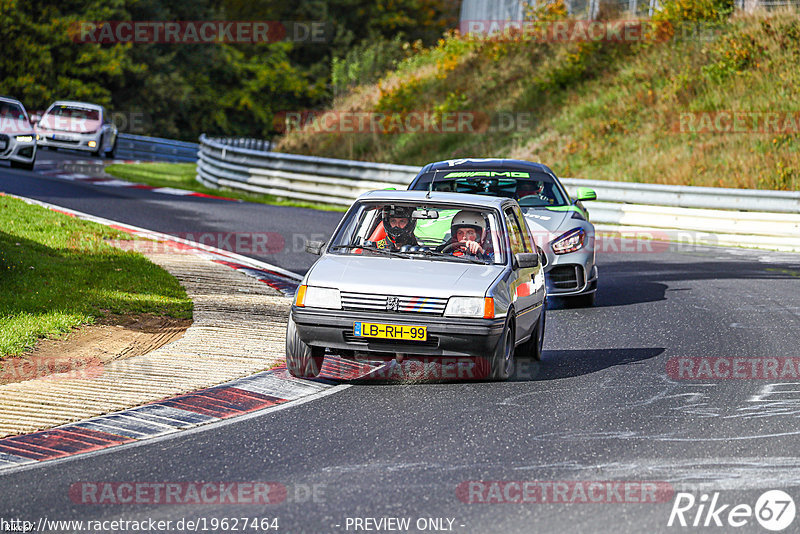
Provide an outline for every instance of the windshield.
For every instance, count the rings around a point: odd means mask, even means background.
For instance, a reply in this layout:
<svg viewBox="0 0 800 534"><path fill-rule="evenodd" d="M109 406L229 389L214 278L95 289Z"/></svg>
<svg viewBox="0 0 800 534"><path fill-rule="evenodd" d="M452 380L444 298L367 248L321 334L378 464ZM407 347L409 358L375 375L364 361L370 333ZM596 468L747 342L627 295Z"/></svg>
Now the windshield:
<svg viewBox="0 0 800 534"><path fill-rule="evenodd" d="M55 106L47 112L47 115L71 119L86 120L100 120L100 114L99 110L66 106L60 105L62 106Z"/></svg>
<svg viewBox="0 0 800 534"><path fill-rule="evenodd" d="M552 207L568 205L568 199L551 175L539 172L512 171L471 170L469 171L437 171L433 186L433 191L441 191L488 195L513 198L524 208L529 207ZM424 174L415 185L414 190L429 190L434 172Z"/></svg>
<svg viewBox="0 0 800 534"><path fill-rule="evenodd" d="M28 120L22 107L17 104L3 101L0 101L0 117L5 119L20 120Z"/></svg>
<svg viewBox="0 0 800 534"><path fill-rule="evenodd" d="M435 203L377 203L359 202L352 207L328 248L328 252L335 254L383 255L403 258L442 261L504 264L505 260L501 228L494 210L483 208L471 208Z"/></svg>

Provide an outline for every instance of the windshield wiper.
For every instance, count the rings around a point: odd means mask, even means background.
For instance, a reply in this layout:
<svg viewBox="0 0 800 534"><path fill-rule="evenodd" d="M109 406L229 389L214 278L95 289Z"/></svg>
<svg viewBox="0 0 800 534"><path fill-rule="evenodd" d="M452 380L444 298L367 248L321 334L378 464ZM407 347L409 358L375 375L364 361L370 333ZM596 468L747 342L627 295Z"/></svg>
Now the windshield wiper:
<svg viewBox="0 0 800 534"><path fill-rule="evenodd" d="M488 260L481 260L475 257L471 257L468 255L457 256L447 253L431 250L420 249L408 251L409 254L421 254L426 256L439 257L449 259L454 259L458 261L468 261L472 263L480 264L484 265L488 264Z"/></svg>
<svg viewBox="0 0 800 534"><path fill-rule="evenodd" d="M369 246L359 245L336 245L331 247L330 246L330 250L349 250L358 249L362 250L366 252L375 252L395 257L406 258L407 260L410 256L406 253L402 253L394 251L384 248L374 248Z"/></svg>

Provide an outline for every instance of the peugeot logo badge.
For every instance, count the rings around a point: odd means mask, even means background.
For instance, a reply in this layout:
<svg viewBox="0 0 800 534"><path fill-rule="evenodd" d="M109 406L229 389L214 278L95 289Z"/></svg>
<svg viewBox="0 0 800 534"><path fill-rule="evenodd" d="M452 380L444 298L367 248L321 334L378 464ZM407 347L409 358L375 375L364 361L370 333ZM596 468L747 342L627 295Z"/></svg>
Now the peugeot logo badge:
<svg viewBox="0 0 800 534"><path fill-rule="evenodd" d="M389 311L393 311L397 312L399 309L399 297L389 296L386 301L386 310Z"/></svg>

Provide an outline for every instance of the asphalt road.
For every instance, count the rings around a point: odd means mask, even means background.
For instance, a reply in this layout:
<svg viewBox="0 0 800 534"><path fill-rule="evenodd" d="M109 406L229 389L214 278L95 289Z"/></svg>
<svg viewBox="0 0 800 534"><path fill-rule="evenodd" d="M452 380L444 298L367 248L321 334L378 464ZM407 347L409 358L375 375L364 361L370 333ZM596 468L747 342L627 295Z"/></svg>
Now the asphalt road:
<svg viewBox="0 0 800 534"><path fill-rule="evenodd" d="M737 358L800 357L800 255L686 246L651 252L601 253L600 288L594 309L569 309L556 302L549 311L543 361L520 372L516 380L504 383L360 384L288 409L260 414L143 443L0 475L0 519L165 520L226 518L279 518L279 532L391 532L354 528L354 518L411 518L409 532L437 531L416 520L441 517L452 532L476 533L513 532L766 532L752 516L742 528L726 524L732 505L754 504L765 490L782 489L800 503L800 383L792 378L677 380L668 373L675 358ZM0 189L162 231L199 226L214 231L324 231L339 214L212 201L155 198L153 193L92 188L0 168ZM464 503L499 494L488 483L465 495L457 491L471 481L565 481L587 487L592 480L665 483L676 492L689 492L699 502L684 515L691 526L703 495L729 506L719 516L725 527L667 527L676 495L655 503L619 503L612 490L599 503ZM101 482L273 481L288 486L288 499L268 505L78 505L68 497L72 483ZM300 272L309 262L293 265L295 253L267 259ZM800 532L799 517L784 532ZM316 498L307 498L309 488L316 488Z"/></svg>
<svg viewBox="0 0 800 534"><path fill-rule="evenodd" d="M4 163L0 163L0 191L32 198L133 225L197 241L252 257L298 273L304 273L317 257L305 253L304 243L308 239L327 239L342 216L341 212L321 211L210 199L199 197L173 196L141 189L107 187L43 176L37 173L12 169ZM37 167L73 160L93 160L78 152L61 150L57 152L41 151L37 157ZM83 166L71 165L72 172L85 172Z"/></svg>

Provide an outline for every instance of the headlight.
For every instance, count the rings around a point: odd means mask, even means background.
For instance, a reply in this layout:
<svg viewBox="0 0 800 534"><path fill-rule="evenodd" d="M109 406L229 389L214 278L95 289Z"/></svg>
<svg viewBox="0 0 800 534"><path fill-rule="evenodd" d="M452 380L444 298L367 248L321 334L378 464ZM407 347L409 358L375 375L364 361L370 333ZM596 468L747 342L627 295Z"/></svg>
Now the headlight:
<svg viewBox="0 0 800 534"><path fill-rule="evenodd" d="M337 289L308 286L300 286L297 291L295 304L300 307L307 307L333 309L341 309L341 304L340 291Z"/></svg>
<svg viewBox="0 0 800 534"><path fill-rule="evenodd" d="M88 141L87 145L91 148L95 148L97 146L97 142L93 140L89 141Z"/></svg>
<svg viewBox="0 0 800 534"><path fill-rule="evenodd" d="M474 297L450 297L444 315L450 317L494 318L494 302L492 298Z"/></svg>
<svg viewBox="0 0 800 534"><path fill-rule="evenodd" d="M20 135L15 137L16 141L22 143L28 143L33 142L33 138L34 139L32 135Z"/></svg>
<svg viewBox="0 0 800 534"><path fill-rule="evenodd" d="M577 228L564 234L552 242L552 248L555 254L564 254L578 250L583 247L585 235L585 231L581 228Z"/></svg>

